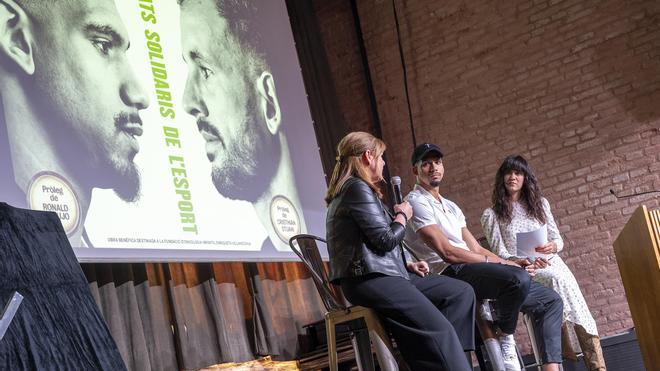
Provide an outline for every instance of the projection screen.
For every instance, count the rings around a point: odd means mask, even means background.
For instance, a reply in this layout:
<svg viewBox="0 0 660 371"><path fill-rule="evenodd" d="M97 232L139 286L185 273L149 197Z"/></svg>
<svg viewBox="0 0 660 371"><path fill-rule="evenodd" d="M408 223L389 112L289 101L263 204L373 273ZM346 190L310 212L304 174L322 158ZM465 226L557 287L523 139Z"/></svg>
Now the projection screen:
<svg viewBox="0 0 660 371"><path fill-rule="evenodd" d="M300 232L325 236L324 176L285 3L279 0L228 1L216 0L126 0L27 1L19 0L0 11L9 20L0 54L0 172L0 200L12 206L57 212L79 261L147 261L296 260L286 241Z"/></svg>

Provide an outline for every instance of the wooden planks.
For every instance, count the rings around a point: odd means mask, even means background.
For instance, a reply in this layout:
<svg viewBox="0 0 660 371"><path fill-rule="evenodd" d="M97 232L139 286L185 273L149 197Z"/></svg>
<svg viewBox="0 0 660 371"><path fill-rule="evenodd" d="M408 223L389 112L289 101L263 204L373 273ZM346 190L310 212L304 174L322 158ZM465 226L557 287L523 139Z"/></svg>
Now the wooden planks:
<svg viewBox="0 0 660 371"><path fill-rule="evenodd" d="M647 369L651 370L660 364L660 210L648 211L646 207L642 205L633 214L618 236L613 245L624 287L630 308L644 361Z"/></svg>

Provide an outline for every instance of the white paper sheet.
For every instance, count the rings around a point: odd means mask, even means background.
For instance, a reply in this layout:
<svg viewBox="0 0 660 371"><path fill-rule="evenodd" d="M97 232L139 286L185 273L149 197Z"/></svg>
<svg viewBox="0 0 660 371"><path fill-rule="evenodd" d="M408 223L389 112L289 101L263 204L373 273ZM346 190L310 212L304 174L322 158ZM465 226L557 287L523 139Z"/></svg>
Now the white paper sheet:
<svg viewBox="0 0 660 371"><path fill-rule="evenodd" d="M530 232L522 232L516 234L517 244L517 255L521 257L535 258L540 257L548 259L549 255L534 251L536 247L546 244L548 242L546 225L544 225L540 228Z"/></svg>

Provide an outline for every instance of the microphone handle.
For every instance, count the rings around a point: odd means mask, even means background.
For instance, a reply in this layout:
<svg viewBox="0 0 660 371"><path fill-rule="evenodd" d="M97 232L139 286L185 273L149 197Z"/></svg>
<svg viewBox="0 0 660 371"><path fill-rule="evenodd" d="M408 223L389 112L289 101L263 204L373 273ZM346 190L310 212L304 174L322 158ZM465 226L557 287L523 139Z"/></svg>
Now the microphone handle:
<svg viewBox="0 0 660 371"><path fill-rule="evenodd" d="M397 204L401 204L403 200L402 199L402 195L401 190L399 185L394 185L393 187L393 191L396 205Z"/></svg>

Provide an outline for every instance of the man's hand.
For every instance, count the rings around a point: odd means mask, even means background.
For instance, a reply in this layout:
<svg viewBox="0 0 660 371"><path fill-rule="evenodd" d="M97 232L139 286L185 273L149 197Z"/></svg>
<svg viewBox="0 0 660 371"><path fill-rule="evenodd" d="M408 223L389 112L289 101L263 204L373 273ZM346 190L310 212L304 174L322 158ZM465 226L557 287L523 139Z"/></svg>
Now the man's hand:
<svg viewBox="0 0 660 371"><path fill-rule="evenodd" d="M514 257L507 261L509 261L513 263L517 266L525 268L526 267L532 264L527 258L520 258Z"/></svg>
<svg viewBox="0 0 660 371"><path fill-rule="evenodd" d="M511 266L519 268L523 267L525 267L513 261L509 260L506 260L504 258L502 264Z"/></svg>
<svg viewBox="0 0 660 371"><path fill-rule="evenodd" d="M557 246L555 242L551 241L552 242L549 242L544 245L539 246L535 248L535 251L540 253L547 254L553 254L557 252Z"/></svg>
<svg viewBox="0 0 660 371"><path fill-rule="evenodd" d="M407 265L407 269L411 272L423 277L429 274L429 267L427 262L425 261L421 261L417 262L408 262Z"/></svg>
<svg viewBox="0 0 660 371"><path fill-rule="evenodd" d="M512 264L513 263L517 266L524 268L531 277L535 276L535 269L536 269L535 265L530 262L529 259L523 258L515 258L511 259Z"/></svg>
<svg viewBox="0 0 660 371"><path fill-rule="evenodd" d="M531 277L534 277L536 273L535 272L536 267L535 266L534 264L530 264L524 267L524 268Z"/></svg>

